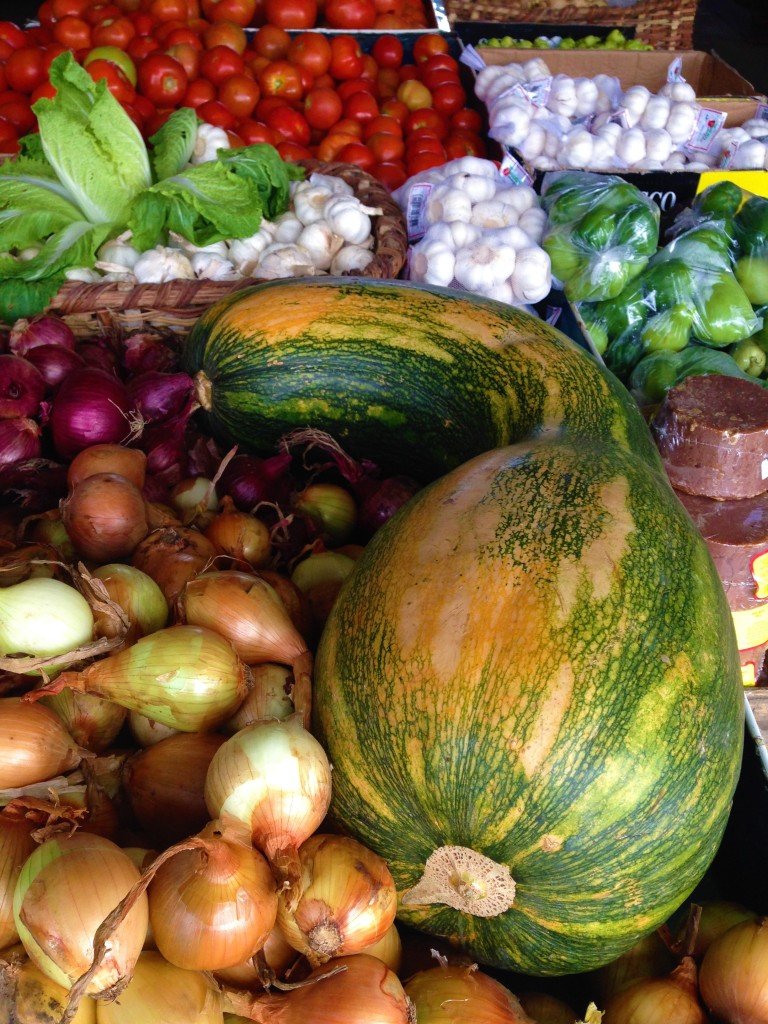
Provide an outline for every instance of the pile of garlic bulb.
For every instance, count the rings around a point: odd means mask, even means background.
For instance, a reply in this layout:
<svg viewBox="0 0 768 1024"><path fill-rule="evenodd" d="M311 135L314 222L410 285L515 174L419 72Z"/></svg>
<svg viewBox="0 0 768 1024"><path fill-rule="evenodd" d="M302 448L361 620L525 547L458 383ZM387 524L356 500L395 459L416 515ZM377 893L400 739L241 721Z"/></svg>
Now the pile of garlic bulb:
<svg viewBox="0 0 768 1024"><path fill-rule="evenodd" d="M741 126L723 129L718 134L718 141L720 148L719 167L741 170L768 170L768 121L756 118L744 122Z"/></svg>
<svg viewBox="0 0 768 1024"><path fill-rule="evenodd" d="M379 207L368 207L359 200L351 186L340 177L315 172L303 181L291 183L291 207L273 221L263 220L258 231L250 237L216 242L198 248L178 234L171 234L169 243L141 252L131 245L129 232L102 244L94 269L80 268L67 272L68 280L93 282L118 281L140 284L157 284L175 280L232 281L254 279L264 280L323 275L339 276L346 272L363 273L374 257L373 218L383 212Z"/></svg>
<svg viewBox="0 0 768 1024"><path fill-rule="evenodd" d="M528 165L537 170L584 169L603 171L642 170L704 170L719 165L722 155L718 127L705 126L700 143L698 135L703 109L697 102L694 89L682 79L669 80L656 94L640 84L622 90L618 79L601 73L591 78L552 74L543 59L537 57L522 64L485 65L476 76L475 93L487 106L491 138L511 149Z"/></svg>
<svg viewBox="0 0 768 1024"><path fill-rule="evenodd" d="M546 215L539 205L539 199L532 187L511 183L490 160L466 156L413 176L393 194L405 216L413 243L409 249L407 276L410 280L468 291L514 305L528 305L543 300L551 289L551 266L549 257L540 244L546 224Z"/></svg>

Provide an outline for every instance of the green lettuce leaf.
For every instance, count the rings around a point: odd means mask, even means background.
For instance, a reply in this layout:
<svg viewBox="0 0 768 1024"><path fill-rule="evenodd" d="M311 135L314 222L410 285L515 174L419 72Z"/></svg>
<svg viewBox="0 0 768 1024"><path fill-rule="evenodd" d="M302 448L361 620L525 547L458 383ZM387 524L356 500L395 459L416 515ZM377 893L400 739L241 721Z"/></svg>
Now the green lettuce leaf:
<svg viewBox="0 0 768 1024"><path fill-rule="evenodd" d="M249 146L218 150L217 160L240 176L253 182L258 190L264 215L267 219L272 220L288 209L290 198L290 181L303 180L305 176L304 170L297 165L283 160L275 147L265 143L257 143ZM241 233L239 237L248 237Z"/></svg>
<svg viewBox="0 0 768 1024"><path fill-rule="evenodd" d="M199 120L194 109L189 107L183 107L173 111L157 132L149 140L151 145L150 158L156 181L175 175L188 164L194 148Z"/></svg>
<svg viewBox="0 0 768 1024"><path fill-rule="evenodd" d="M86 70L77 64L71 52L67 51L55 58L50 67L49 78L56 91L54 98L41 98L33 106L38 122L43 152L61 181L87 219L95 223L124 222L134 196L151 184L152 179L147 148L137 127L108 89L105 81L94 82Z"/></svg>
<svg viewBox="0 0 768 1024"><path fill-rule="evenodd" d="M81 219L67 224L49 235L41 245L37 254L30 259L20 259L9 252L0 252L0 280L14 278L30 281L38 281L43 278L62 273L71 267L82 266L94 266L96 249L108 238L115 234L115 226L108 223L97 224Z"/></svg>
<svg viewBox="0 0 768 1024"><path fill-rule="evenodd" d="M132 244L143 251L165 241L169 232L174 231L199 246L226 239L246 237L256 232L261 224L262 212L259 189L252 180L239 176L218 161L212 161L186 168L177 174L162 180L135 197L127 226L133 231Z"/></svg>
<svg viewBox="0 0 768 1024"><path fill-rule="evenodd" d="M40 245L48 236L84 219L82 213L72 201L66 190L54 179L18 173L20 165L13 161L0 166L0 252L14 252L31 246Z"/></svg>
<svg viewBox="0 0 768 1024"><path fill-rule="evenodd" d="M66 279L63 273L31 282L18 279L0 280L0 319L10 324L21 318L29 318L42 313Z"/></svg>

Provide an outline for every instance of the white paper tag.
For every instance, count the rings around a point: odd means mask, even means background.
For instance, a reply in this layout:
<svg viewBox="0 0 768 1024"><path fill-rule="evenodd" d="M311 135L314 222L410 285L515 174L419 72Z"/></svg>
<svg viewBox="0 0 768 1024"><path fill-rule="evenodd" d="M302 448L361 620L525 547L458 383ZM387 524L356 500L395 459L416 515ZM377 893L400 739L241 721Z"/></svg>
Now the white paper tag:
<svg viewBox="0 0 768 1024"><path fill-rule="evenodd" d="M503 157L500 166L500 172L504 177L518 185L532 185L533 181L533 177L528 171L512 153L505 146Z"/></svg>
<svg viewBox="0 0 768 1024"><path fill-rule="evenodd" d="M685 81L682 75L682 58L677 56L670 64L667 71L667 82L672 83Z"/></svg>
<svg viewBox="0 0 768 1024"><path fill-rule="evenodd" d="M486 67L486 63L482 57L477 51L473 45L467 44L463 49L458 60L474 70L479 71Z"/></svg>
<svg viewBox="0 0 768 1024"><path fill-rule="evenodd" d="M686 144L686 149L692 150L696 152L708 152L716 135L725 122L727 116L725 112L703 107L698 108L695 124Z"/></svg>
<svg viewBox="0 0 768 1024"><path fill-rule="evenodd" d="M416 241L424 235L427 227L426 220L426 208L428 199L434 187L433 182L418 182L413 184L409 192L405 216L409 241Z"/></svg>

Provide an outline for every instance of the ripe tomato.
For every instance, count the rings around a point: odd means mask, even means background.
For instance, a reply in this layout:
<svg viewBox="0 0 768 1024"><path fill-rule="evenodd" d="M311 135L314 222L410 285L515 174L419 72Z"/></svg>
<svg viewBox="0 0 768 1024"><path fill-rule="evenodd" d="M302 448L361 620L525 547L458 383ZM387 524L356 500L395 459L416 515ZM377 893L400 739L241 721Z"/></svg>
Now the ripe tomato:
<svg viewBox="0 0 768 1024"><path fill-rule="evenodd" d="M420 81L431 91L442 85L447 84L460 85L460 79L457 73L445 68L435 68L435 69L423 71L420 76Z"/></svg>
<svg viewBox="0 0 768 1024"><path fill-rule="evenodd" d="M45 52L42 47L24 46L12 50L5 63L5 71L8 88L20 93L29 94L42 82L47 78L47 72L45 60Z"/></svg>
<svg viewBox="0 0 768 1024"><path fill-rule="evenodd" d="M377 13L377 20L385 16L401 18L405 4L405 0L374 0Z"/></svg>
<svg viewBox="0 0 768 1024"><path fill-rule="evenodd" d="M367 79L355 78L341 81L337 86L337 91L342 101L346 101L350 96L357 92L364 92L373 95L375 92L375 84Z"/></svg>
<svg viewBox="0 0 768 1024"><path fill-rule="evenodd" d="M186 0L152 0L149 6L149 13L159 21L164 21L178 20L184 22L188 16L188 9Z"/></svg>
<svg viewBox="0 0 768 1024"><path fill-rule="evenodd" d="M260 89L258 83L252 78L245 74L236 74L227 79L220 85L217 97L238 120L250 117L260 97Z"/></svg>
<svg viewBox="0 0 768 1024"><path fill-rule="evenodd" d="M394 161L402 158L405 152L405 143L401 137L387 132L375 132L364 141L373 154L377 163Z"/></svg>
<svg viewBox="0 0 768 1024"><path fill-rule="evenodd" d="M175 108L171 107L164 107L160 108L155 108L145 120L144 131L147 137L150 138L156 133L169 118Z"/></svg>
<svg viewBox="0 0 768 1024"><path fill-rule="evenodd" d="M285 58L288 53L291 43L291 37L285 29L273 24L265 24L256 31L253 41L253 48L257 55L273 60Z"/></svg>
<svg viewBox="0 0 768 1024"><path fill-rule="evenodd" d="M5 98L0 99L0 118L11 123L20 137L34 130L36 123L36 118L33 112L28 97L19 95L7 94Z"/></svg>
<svg viewBox="0 0 768 1024"><path fill-rule="evenodd" d="M15 126L7 119L0 117L0 153L5 154L13 154L19 151L19 147L18 140L19 136Z"/></svg>
<svg viewBox="0 0 768 1024"><path fill-rule="evenodd" d="M136 36L128 46L127 52L134 62L138 64L151 54L157 53L161 52L161 47L159 42L152 36Z"/></svg>
<svg viewBox="0 0 768 1024"><path fill-rule="evenodd" d="M333 88L312 88L305 96L303 109L307 121L312 128L325 130L333 126L342 115L343 107L342 100Z"/></svg>
<svg viewBox="0 0 768 1024"><path fill-rule="evenodd" d="M112 94L120 103L132 103L135 97L135 89L118 65L104 59L95 59L88 64L87 69L94 81L105 80L107 87Z"/></svg>
<svg viewBox="0 0 768 1024"><path fill-rule="evenodd" d="M463 130L479 134L483 128L483 120L482 116L478 110L467 107L463 107L451 114L450 121L451 129Z"/></svg>
<svg viewBox="0 0 768 1024"><path fill-rule="evenodd" d="M419 151L407 157L406 162L407 172L409 177L435 167L441 166L446 162L445 155L426 151Z"/></svg>
<svg viewBox="0 0 768 1024"><path fill-rule="evenodd" d="M229 130L234 130L237 124L237 118L223 103L215 99L200 104L197 108L197 114L204 121L210 124Z"/></svg>
<svg viewBox="0 0 768 1024"><path fill-rule="evenodd" d="M381 68L376 77L377 90L380 97L384 99L395 97L400 81L397 69L393 68Z"/></svg>
<svg viewBox="0 0 768 1024"><path fill-rule="evenodd" d="M94 46L113 46L124 50L137 33L132 22L126 15L115 18L106 18L96 24L92 30L92 41Z"/></svg>
<svg viewBox="0 0 768 1024"><path fill-rule="evenodd" d="M179 105L187 107L197 108L204 103L216 99L216 87L206 79L199 78L189 83L188 87Z"/></svg>
<svg viewBox="0 0 768 1024"><path fill-rule="evenodd" d="M75 50L89 48L92 40L91 27L84 19L76 16L66 16L55 22L52 28L54 39L59 43L67 48Z"/></svg>
<svg viewBox="0 0 768 1024"><path fill-rule="evenodd" d="M381 103L381 114L395 119L402 125L404 124L409 112L409 108L400 100L396 98L390 98Z"/></svg>
<svg viewBox="0 0 768 1024"><path fill-rule="evenodd" d="M168 46L165 51L169 55L180 62L186 71L189 80L191 81L197 78L199 74L201 61L201 51L190 44L180 43L179 44Z"/></svg>
<svg viewBox="0 0 768 1024"><path fill-rule="evenodd" d="M449 160L465 156L486 157L486 145L481 136L473 132L462 130L457 130L448 135L444 143L446 155Z"/></svg>
<svg viewBox="0 0 768 1024"><path fill-rule="evenodd" d="M400 82L411 80L420 80L420 72L416 65L412 64L404 64L397 70L398 74L398 78Z"/></svg>
<svg viewBox="0 0 768 1024"><path fill-rule="evenodd" d="M443 34L430 32L418 35L415 40L412 49L413 59L417 64L425 61L430 57L436 54L449 54L450 46L448 39Z"/></svg>
<svg viewBox="0 0 768 1024"><path fill-rule="evenodd" d="M285 140L277 143L276 148L282 159L286 162L294 162L312 159L313 155L312 150L293 141L289 140Z"/></svg>
<svg viewBox="0 0 768 1024"><path fill-rule="evenodd" d="M367 145L361 142L349 142L341 148L338 153L336 159L341 162L353 164L366 171L370 170L376 162L374 155Z"/></svg>
<svg viewBox="0 0 768 1024"><path fill-rule="evenodd" d="M91 26L95 26L101 21L108 19L113 19L121 16L121 9L114 4L104 3L100 4L91 4L85 8L81 15Z"/></svg>
<svg viewBox="0 0 768 1024"><path fill-rule="evenodd" d="M384 185L389 191L393 191L402 185L408 177L404 163L399 160L395 161L383 161L375 164L371 169L369 173Z"/></svg>
<svg viewBox="0 0 768 1024"><path fill-rule="evenodd" d="M359 142L359 139L354 135L342 132L331 132L320 141L317 147L317 157L322 161L326 161L331 162L337 160L340 152L346 145Z"/></svg>
<svg viewBox="0 0 768 1024"><path fill-rule="evenodd" d="M448 121L437 111L431 107L424 107L409 112L402 127L407 138L420 131L428 132L438 138L443 139L448 135Z"/></svg>
<svg viewBox="0 0 768 1024"><path fill-rule="evenodd" d="M222 20L207 27L203 32L202 39L204 46L209 49L219 46L225 46L230 48L241 55L245 52L248 40L244 29L239 25L233 22Z"/></svg>
<svg viewBox="0 0 768 1024"><path fill-rule="evenodd" d="M402 42L395 36L390 34L386 34L378 37L371 50L371 54L380 68L391 68L396 69L402 64L404 53Z"/></svg>
<svg viewBox="0 0 768 1024"><path fill-rule="evenodd" d="M85 57L82 62L86 68L91 61L101 59L110 61L118 66L131 83L135 86L137 81L137 70L134 62L129 55L119 48L104 46L91 49Z"/></svg>
<svg viewBox="0 0 768 1024"><path fill-rule="evenodd" d="M243 27L247 27L252 23L256 10L256 0L202 0L202 10L206 19L211 22L217 22L223 20L233 22Z"/></svg>
<svg viewBox="0 0 768 1024"><path fill-rule="evenodd" d="M432 102L435 110L447 117L451 115L464 107L467 98L463 87L459 84L446 83L437 86L432 92Z"/></svg>
<svg viewBox="0 0 768 1024"><path fill-rule="evenodd" d="M266 96L262 95L254 111L253 116L256 120L266 123L266 119L269 112L273 109L280 106L288 106L293 105L288 100L281 96Z"/></svg>
<svg viewBox="0 0 768 1024"><path fill-rule="evenodd" d="M43 97L51 99L56 95L56 89L47 79L40 83L32 92L29 98L31 106L38 101L37 100Z"/></svg>
<svg viewBox="0 0 768 1024"><path fill-rule="evenodd" d="M391 13L377 14L376 23L374 27L380 31L385 32L389 32L395 30L404 30L412 27L402 15Z"/></svg>
<svg viewBox="0 0 768 1024"><path fill-rule="evenodd" d="M217 86L221 84L231 75L242 74L245 70L245 63L243 57L228 46L218 45L202 52L200 60L200 74Z"/></svg>
<svg viewBox="0 0 768 1024"><path fill-rule="evenodd" d="M460 69L458 61L454 57L448 53L435 53L419 63L419 65L422 75L426 72L440 68L454 72L458 75Z"/></svg>
<svg viewBox="0 0 768 1024"><path fill-rule="evenodd" d="M171 108L180 103L185 94L188 84L188 76L182 64L167 54L153 53L146 57L138 67L138 85L141 92L160 108Z"/></svg>
<svg viewBox="0 0 768 1024"><path fill-rule="evenodd" d="M379 115L379 107L376 98L368 92L364 91L356 91L344 101L343 110L344 116L360 121L364 123L372 120Z"/></svg>
<svg viewBox="0 0 768 1024"><path fill-rule="evenodd" d="M373 0L326 0L324 8L324 23L332 28L353 31L371 29L375 25L377 13Z"/></svg>
<svg viewBox="0 0 768 1024"><path fill-rule="evenodd" d="M286 60L271 61L258 75L259 85L264 96L279 96L289 100L299 100L303 97L304 87L299 69Z"/></svg>
<svg viewBox="0 0 768 1024"><path fill-rule="evenodd" d="M331 37L331 63L329 69L330 73L336 81L359 78L364 66L362 50L358 42L353 36L343 34Z"/></svg>
<svg viewBox="0 0 768 1024"><path fill-rule="evenodd" d="M317 32L303 32L293 38L287 52L287 59L292 63L311 72L312 76L316 78L327 72L331 61L331 44L326 36Z"/></svg>
<svg viewBox="0 0 768 1024"><path fill-rule="evenodd" d="M186 27L175 27L169 32L162 37L166 48L173 46L184 44L191 45L200 50L204 48L202 40L197 32L185 26Z"/></svg>
<svg viewBox="0 0 768 1024"><path fill-rule="evenodd" d="M311 134L310 126L303 114L291 106L284 105L272 109L267 115L265 120L268 127L271 128L278 142L289 141L305 147L309 145Z"/></svg>
<svg viewBox="0 0 768 1024"><path fill-rule="evenodd" d="M308 29L315 26L317 19L318 11L317 0L264 0L264 11L267 22L286 29Z"/></svg>
<svg viewBox="0 0 768 1024"><path fill-rule="evenodd" d="M363 139L366 140L373 134L381 132L389 134L393 134L399 137L403 138L403 128L399 121L390 116L380 114L363 125Z"/></svg>
<svg viewBox="0 0 768 1024"><path fill-rule="evenodd" d="M396 98L402 101L410 111L432 106L432 97L430 91L422 83L415 80L407 80L401 84L397 91Z"/></svg>
<svg viewBox="0 0 768 1024"><path fill-rule="evenodd" d="M245 118L238 123L237 130L245 145L250 145L258 143L265 143L274 145L276 140L273 131L265 124L252 118Z"/></svg>
<svg viewBox="0 0 768 1024"><path fill-rule="evenodd" d="M131 15L132 22L134 26L137 35L142 36L153 35L158 25L157 19L147 12L136 12Z"/></svg>
<svg viewBox="0 0 768 1024"><path fill-rule="evenodd" d="M25 32L16 24L10 21L0 21L0 40L4 41L13 49L26 45L27 39Z"/></svg>

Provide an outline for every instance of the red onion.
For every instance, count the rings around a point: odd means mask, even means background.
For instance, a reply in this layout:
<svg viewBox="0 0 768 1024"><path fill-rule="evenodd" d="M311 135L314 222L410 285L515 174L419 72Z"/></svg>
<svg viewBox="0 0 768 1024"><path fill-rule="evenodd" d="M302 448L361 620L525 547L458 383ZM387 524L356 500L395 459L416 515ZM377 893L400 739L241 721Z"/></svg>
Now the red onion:
<svg viewBox="0 0 768 1024"><path fill-rule="evenodd" d="M0 420L0 466L6 466L29 459L37 458L41 455L40 426L35 420L27 417L16 417L16 418Z"/></svg>
<svg viewBox="0 0 768 1024"><path fill-rule="evenodd" d="M218 471L224 455L214 439L208 435L198 432L191 423L187 430L188 476L202 476L212 480Z"/></svg>
<svg viewBox="0 0 768 1024"><path fill-rule="evenodd" d="M38 415L40 409L40 405L45 393L45 382L39 370L25 358L11 353L0 354L0 419Z"/></svg>
<svg viewBox="0 0 768 1024"><path fill-rule="evenodd" d="M52 345L72 351L76 345L76 339L72 330L61 318L51 315L44 315L30 319L19 319L10 331L8 345L10 352L25 357L34 347Z"/></svg>
<svg viewBox="0 0 768 1024"><path fill-rule="evenodd" d="M415 480L406 476L394 476L379 480L366 481L364 485L356 489L359 498L358 513L358 526L367 534L372 535L421 489L421 485Z"/></svg>
<svg viewBox="0 0 768 1024"><path fill-rule="evenodd" d="M31 458L0 467L0 487L4 500L17 503L30 513L44 512L54 508L67 493L67 466L50 460L42 458Z"/></svg>
<svg viewBox="0 0 768 1024"><path fill-rule="evenodd" d="M282 504L286 502L293 487L293 482L289 474L292 458L289 452L282 452L277 455L265 458L245 454L234 456L224 470L216 485L217 493L221 496L225 494L229 495L239 510L250 512L262 502Z"/></svg>
<svg viewBox="0 0 768 1024"><path fill-rule="evenodd" d="M121 361L123 369L133 376L149 371L168 372L175 372L179 366L179 353L152 333L135 333L127 337L124 341Z"/></svg>
<svg viewBox="0 0 768 1024"><path fill-rule="evenodd" d="M60 386L53 403L49 421L54 447L60 458L71 458L83 449L95 443L123 443L130 434L135 413L125 385L117 378L105 370L88 366L68 375Z"/></svg>
<svg viewBox="0 0 768 1024"><path fill-rule="evenodd" d="M184 372L172 373L153 370L148 370L128 380L128 390L143 420L150 423L163 420L181 413L193 392L193 379Z"/></svg>
<svg viewBox="0 0 768 1024"><path fill-rule="evenodd" d="M41 373L48 391L55 390L72 370L86 366L82 356L76 351L60 345L47 344L34 347L29 350L26 357Z"/></svg>
<svg viewBox="0 0 768 1024"><path fill-rule="evenodd" d="M104 370L114 375L117 369L118 360L117 355L107 340L97 338L78 343L77 350L87 366Z"/></svg>

